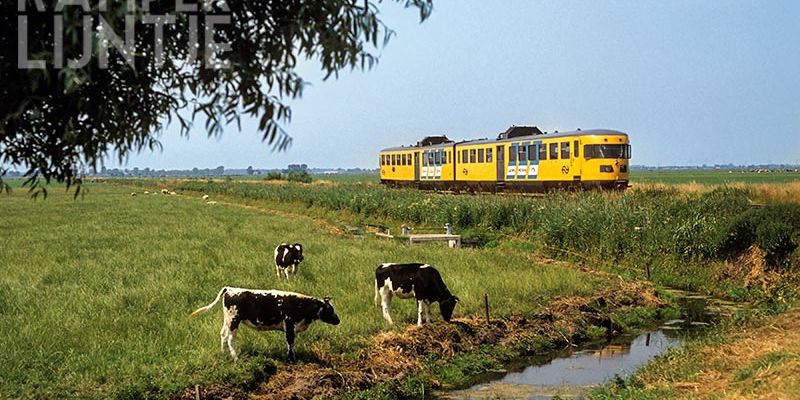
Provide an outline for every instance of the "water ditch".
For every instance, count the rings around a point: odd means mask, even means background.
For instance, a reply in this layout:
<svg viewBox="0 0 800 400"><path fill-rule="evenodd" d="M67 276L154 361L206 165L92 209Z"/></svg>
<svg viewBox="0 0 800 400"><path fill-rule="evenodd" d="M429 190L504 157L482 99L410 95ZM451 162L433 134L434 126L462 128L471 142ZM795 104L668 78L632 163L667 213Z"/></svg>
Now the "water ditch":
<svg viewBox="0 0 800 400"><path fill-rule="evenodd" d="M680 346L686 338L692 335L702 334L702 330L721 318L731 315L742 307L734 303L723 301L694 293L674 290L670 291L677 299L681 312L681 318L663 322L658 328L634 335L622 335L609 342L587 344L578 348L569 348L554 354L523 359L504 370L492 372L478 378L477 383L470 388L437 394L440 399L524 399L579 398L593 388L603 384L618 376L623 378L635 372L653 358L672 348Z"/></svg>

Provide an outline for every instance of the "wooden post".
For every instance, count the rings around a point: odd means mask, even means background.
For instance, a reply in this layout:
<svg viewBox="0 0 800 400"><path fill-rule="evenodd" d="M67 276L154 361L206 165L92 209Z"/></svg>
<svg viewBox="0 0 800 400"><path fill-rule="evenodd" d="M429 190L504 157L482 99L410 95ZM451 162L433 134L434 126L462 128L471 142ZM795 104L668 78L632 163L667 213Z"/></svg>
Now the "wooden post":
<svg viewBox="0 0 800 400"><path fill-rule="evenodd" d="M200 388L198 384L196 384L195 387L195 400L201 400L200 389Z"/></svg>
<svg viewBox="0 0 800 400"><path fill-rule="evenodd" d="M489 325L490 325L489 303L488 300L488 293L485 293L484 296L485 313L486 319L486 324Z"/></svg>
<svg viewBox="0 0 800 400"><path fill-rule="evenodd" d="M650 266L648 261L645 265L645 271L646 277L649 281L651 279Z"/></svg>

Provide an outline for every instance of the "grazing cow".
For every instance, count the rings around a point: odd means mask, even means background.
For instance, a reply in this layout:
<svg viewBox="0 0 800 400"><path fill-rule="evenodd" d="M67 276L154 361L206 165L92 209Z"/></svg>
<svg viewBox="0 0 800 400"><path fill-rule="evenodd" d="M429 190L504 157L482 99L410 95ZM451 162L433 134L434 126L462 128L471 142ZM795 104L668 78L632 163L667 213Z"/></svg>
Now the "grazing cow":
<svg viewBox="0 0 800 400"><path fill-rule="evenodd" d="M259 290L227 287L223 287L212 303L196 310L191 314L190 318L209 310L222 298L222 304L224 321L220 332L221 348L223 352L226 342L232 357L236 360L235 339L237 330L241 322L257 330L284 330L288 349L288 361L293 362L295 358L294 343L296 333L304 331L313 322L318 319L329 324L338 325L340 321L329 298L320 299L296 293L273 290Z"/></svg>
<svg viewBox="0 0 800 400"><path fill-rule="evenodd" d="M301 244L297 243L290 245L286 243L282 243L275 248L274 254L277 276L280 278L283 273L288 281L290 274L295 274L297 266L304 260L303 255L303 248Z"/></svg>
<svg viewBox="0 0 800 400"><path fill-rule="evenodd" d="M452 295L446 286L437 270L429 265L416 263L410 264L389 264L381 264L376 270L375 295L375 304L380 299L384 317L389 323L393 324L390 314L390 306L393 295L401 299L414 297L418 303L418 318L417 325L422 325L422 315L424 310L426 322L430 323L430 303L439 302L440 311L445 321L449 322L454 308L459 300L458 297Z"/></svg>

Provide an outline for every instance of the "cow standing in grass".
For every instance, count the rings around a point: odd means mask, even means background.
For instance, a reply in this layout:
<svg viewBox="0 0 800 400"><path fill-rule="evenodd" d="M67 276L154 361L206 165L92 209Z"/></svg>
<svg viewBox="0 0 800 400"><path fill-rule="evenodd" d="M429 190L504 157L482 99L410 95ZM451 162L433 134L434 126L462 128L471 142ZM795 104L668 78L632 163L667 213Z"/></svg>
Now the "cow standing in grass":
<svg viewBox="0 0 800 400"><path fill-rule="evenodd" d="M384 317L389 323L394 324L390 315L390 306L393 295L402 299L415 297L418 304L418 316L417 325L422 326L422 316L424 311L426 323L430 323L430 303L439 302L440 311L445 321L449 322L452 316L453 311L459 299L451 294L437 270L427 264L413 263L411 264L382 264L376 269L375 294L375 304L380 300Z"/></svg>
<svg viewBox="0 0 800 400"><path fill-rule="evenodd" d="M301 244L297 243L290 245L286 243L282 243L275 248L274 255L277 276L280 278L283 274L288 281L290 274L295 274L297 266L304 260L303 255L303 248Z"/></svg>
<svg viewBox="0 0 800 400"><path fill-rule="evenodd" d="M310 324L318 319L329 324L338 325L340 321L329 298L319 299L301 294L274 290L261 290L223 287L212 303L196 310L191 314L190 318L209 310L222 298L223 324L220 333L221 351L227 343L231 356L236 360L237 356L235 345L236 332L241 322L257 330L284 330L288 349L288 361L293 362L295 358L294 345L296 333L306 330Z"/></svg>

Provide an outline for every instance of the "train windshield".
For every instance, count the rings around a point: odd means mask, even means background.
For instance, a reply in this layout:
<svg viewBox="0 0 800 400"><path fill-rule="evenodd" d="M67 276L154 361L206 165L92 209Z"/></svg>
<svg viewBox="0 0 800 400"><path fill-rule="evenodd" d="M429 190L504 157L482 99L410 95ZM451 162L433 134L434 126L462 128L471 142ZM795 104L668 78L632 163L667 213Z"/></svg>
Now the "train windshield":
<svg viewBox="0 0 800 400"><path fill-rule="evenodd" d="M631 159L631 152L630 145L620 144L611 144L609 145L586 145L584 148L584 157L587 159Z"/></svg>

